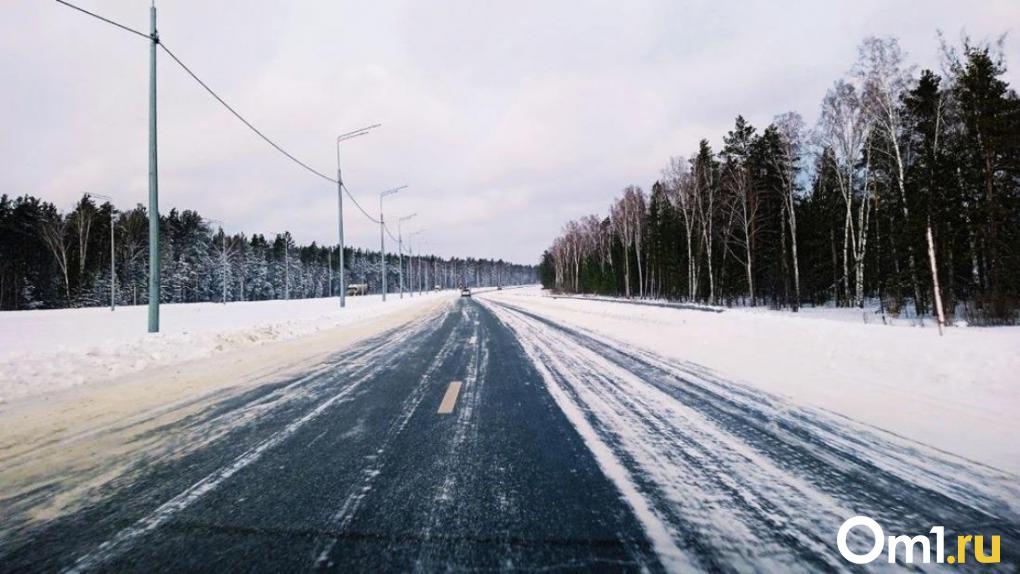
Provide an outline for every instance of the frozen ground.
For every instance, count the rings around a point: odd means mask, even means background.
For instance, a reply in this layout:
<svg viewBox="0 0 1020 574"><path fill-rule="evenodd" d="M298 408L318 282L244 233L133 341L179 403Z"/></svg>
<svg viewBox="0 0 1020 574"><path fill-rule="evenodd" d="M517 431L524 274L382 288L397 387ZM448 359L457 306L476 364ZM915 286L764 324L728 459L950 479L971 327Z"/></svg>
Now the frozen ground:
<svg viewBox="0 0 1020 574"><path fill-rule="evenodd" d="M799 314L741 310L716 313L573 299L552 299L535 287L486 295L563 324L580 327L657 354L703 366L730 380L789 399L794 404L820 408L1012 473L1020 473L1020 443L1010 438L1020 431L1020 327L996 328L952 328L940 339L935 329L847 321L846 314L823 309Z"/></svg>
<svg viewBox="0 0 1020 574"><path fill-rule="evenodd" d="M161 333L153 335L146 333L147 306L120 307L111 312L108 308L7 312L0 313L0 402L11 400L138 372L148 368L201 358L244 347L291 339L321 331L355 324L410 308L449 293L410 297L389 296L384 306L379 296L347 297L347 309L341 311L336 298L266 301L254 302L173 304L161 305Z"/></svg>

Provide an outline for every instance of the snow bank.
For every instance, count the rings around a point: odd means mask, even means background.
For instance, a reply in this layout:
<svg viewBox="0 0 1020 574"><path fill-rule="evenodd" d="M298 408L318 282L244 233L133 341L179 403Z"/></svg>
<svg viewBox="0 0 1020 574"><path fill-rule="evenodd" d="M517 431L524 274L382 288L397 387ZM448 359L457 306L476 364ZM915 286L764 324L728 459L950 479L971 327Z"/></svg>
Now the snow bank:
<svg viewBox="0 0 1020 574"><path fill-rule="evenodd" d="M935 329L837 320L833 313L724 312L719 314L687 310L546 297L537 288L487 294L554 321L585 328L659 354L705 366L723 376L784 397L797 404L822 408L964 457L1014 473L1020 473L1020 442L1013 439L1020 430L1020 327L986 328L950 328L941 339Z"/></svg>
<svg viewBox="0 0 1020 574"><path fill-rule="evenodd" d="M161 305L161 333L147 334L147 306L119 307L112 312L107 308L4 312L0 314L0 402L116 377L154 367L203 357L239 348L294 338L325 330L352 325L453 295L447 293L410 297L389 296L384 305L380 296L347 297L347 309L340 310L337 298L249 302L178 304Z"/></svg>

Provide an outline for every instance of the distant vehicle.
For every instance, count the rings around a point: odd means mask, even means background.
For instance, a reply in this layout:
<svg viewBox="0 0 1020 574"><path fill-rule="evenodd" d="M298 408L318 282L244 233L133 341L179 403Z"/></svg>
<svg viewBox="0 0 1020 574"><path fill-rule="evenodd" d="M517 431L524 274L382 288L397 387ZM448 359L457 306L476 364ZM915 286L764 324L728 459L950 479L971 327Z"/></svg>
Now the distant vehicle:
<svg viewBox="0 0 1020 574"><path fill-rule="evenodd" d="M497 285L497 290L502 290L503 288L500 284L498 287Z"/></svg>
<svg viewBox="0 0 1020 574"><path fill-rule="evenodd" d="M353 296L366 295L368 292L368 284L351 284L347 286L347 296Z"/></svg>
<svg viewBox="0 0 1020 574"><path fill-rule="evenodd" d="M461 289L461 296L464 297L471 297L471 291L469 288L465 287Z"/></svg>
<svg viewBox="0 0 1020 574"><path fill-rule="evenodd" d="M434 285L433 291L440 291L441 289L440 285Z"/></svg>

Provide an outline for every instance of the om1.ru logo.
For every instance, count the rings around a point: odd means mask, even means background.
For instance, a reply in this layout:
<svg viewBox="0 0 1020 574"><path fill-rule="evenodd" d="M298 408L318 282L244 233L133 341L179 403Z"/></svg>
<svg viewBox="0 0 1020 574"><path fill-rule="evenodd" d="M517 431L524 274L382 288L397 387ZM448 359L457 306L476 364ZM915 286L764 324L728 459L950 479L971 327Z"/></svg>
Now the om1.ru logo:
<svg viewBox="0 0 1020 574"><path fill-rule="evenodd" d="M911 564L915 562L915 551L920 550L921 563L932 563L932 554L931 541L927 535L919 535L912 537L905 535L885 537L882 527L874 520L865 516L856 516L844 522L837 533L837 546L842 556L848 561L855 564L869 564L880 557L887 542L888 546L887 554L889 563L897 563L897 547L903 546L904 563ZM980 564L1000 563L1000 535L991 536L991 553L986 553L983 535L960 535L956 537L956 553L946 556L945 551L945 529L941 526L934 526L929 533L935 536L935 563L962 564L967 560L968 546L972 546L974 559ZM861 527L869 531L874 542L872 547L868 552L861 554L855 552L847 545L847 536L856 527Z"/></svg>

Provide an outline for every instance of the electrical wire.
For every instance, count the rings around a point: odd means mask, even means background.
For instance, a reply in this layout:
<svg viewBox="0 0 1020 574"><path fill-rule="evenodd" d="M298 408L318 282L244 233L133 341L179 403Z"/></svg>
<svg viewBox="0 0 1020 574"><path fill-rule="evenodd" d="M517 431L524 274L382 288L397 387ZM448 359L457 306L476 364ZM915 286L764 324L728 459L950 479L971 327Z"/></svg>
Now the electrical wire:
<svg viewBox="0 0 1020 574"><path fill-rule="evenodd" d="M316 170L294 156L268 137L246 119L224 100L202 80L168 48L161 42L159 45L168 56L172 59L190 76L201 86L215 99L240 121L263 140L292 161L306 170L315 175L332 183L336 183L336 180Z"/></svg>
<svg viewBox="0 0 1020 574"><path fill-rule="evenodd" d="M293 162L318 177L332 183L337 183L337 180L313 168L293 155L263 133L231 106L193 71L162 42L157 37L155 41L164 52L219 103L248 128L264 141ZM153 40L151 36L79 7L64 0L54 0L59 3L112 25L150 40ZM365 210L345 185L341 184L343 190L362 214L372 222L378 224L382 222L371 215ZM384 225L385 230L393 237L392 232Z"/></svg>
<svg viewBox="0 0 1020 574"><path fill-rule="evenodd" d="M345 184L341 184L344 191L350 199L366 218L377 224L381 223L380 220L375 218L368 213L354 197Z"/></svg>
<svg viewBox="0 0 1020 574"><path fill-rule="evenodd" d="M109 19L62 0L56 0L56 2L93 17L102 21L129 32L150 40L152 39L150 35L139 31Z"/></svg>

